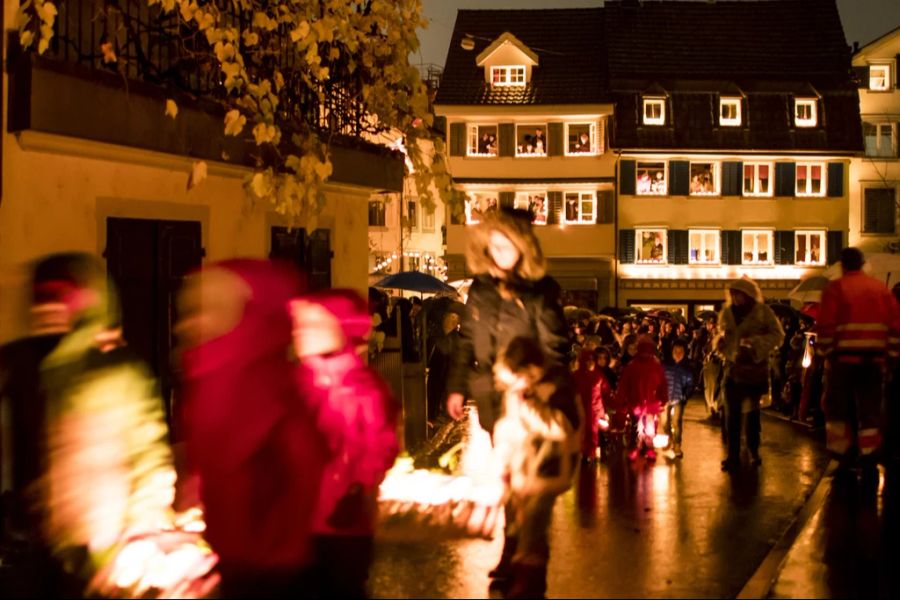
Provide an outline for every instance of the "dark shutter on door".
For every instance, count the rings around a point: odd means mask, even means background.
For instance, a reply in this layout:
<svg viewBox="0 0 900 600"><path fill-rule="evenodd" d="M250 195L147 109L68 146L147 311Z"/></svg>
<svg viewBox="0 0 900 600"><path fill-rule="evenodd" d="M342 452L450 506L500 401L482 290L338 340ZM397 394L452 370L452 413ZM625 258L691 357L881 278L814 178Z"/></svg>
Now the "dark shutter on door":
<svg viewBox="0 0 900 600"><path fill-rule="evenodd" d="M841 252L843 248L843 230L827 231L827 264L831 265L839 261Z"/></svg>
<svg viewBox="0 0 900 600"><path fill-rule="evenodd" d="M548 156L563 156L565 145L568 141L564 139L564 127L562 123L549 123L547 127L547 134L548 138L547 142L548 146Z"/></svg>
<svg viewBox="0 0 900 600"><path fill-rule="evenodd" d="M722 168L722 196L742 196L742 175L743 163L739 161L728 161L723 163Z"/></svg>
<svg viewBox="0 0 900 600"><path fill-rule="evenodd" d="M669 230L667 242L668 248L668 263L675 264L681 265L688 264L689 260L689 234L688 230Z"/></svg>
<svg viewBox="0 0 900 600"><path fill-rule="evenodd" d="M615 195L614 190L608 189L597 190L597 200L598 204L597 211L597 224L610 224L614 222L615 212Z"/></svg>
<svg viewBox="0 0 900 600"><path fill-rule="evenodd" d="M858 88L868 88L869 82L869 66L857 66L852 68L856 80Z"/></svg>
<svg viewBox="0 0 900 600"><path fill-rule="evenodd" d="M795 163L792 162L788 163L776 163L775 168L775 196L794 196L796 191L795 185L796 169Z"/></svg>
<svg viewBox="0 0 900 600"><path fill-rule="evenodd" d="M795 240L795 231L775 231L774 245L775 263L782 265L789 265L794 264Z"/></svg>
<svg viewBox="0 0 900 600"><path fill-rule="evenodd" d="M508 157L514 156L515 152L516 139L515 138L515 125L511 123L503 123L498 126L499 144L499 156Z"/></svg>
<svg viewBox="0 0 900 600"><path fill-rule="evenodd" d="M619 190L621 195L634 195L636 190L636 165L634 160L620 160L619 179Z"/></svg>
<svg viewBox="0 0 900 600"><path fill-rule="evenodd" d="M559 224L561 220L560 214L562 210L563 200L562 202L563 193L560 191L552 191L548 193L548 224Z"/></svg>
<svg viewBox="0 0 900 600"><path fill-rule="evenodd" d="M827 178L827 196L832 198L843 197L844 193L844 164L840 162L828 163Z"/></svg>
<svg viewBox="0 0 900 600"><path fill-rule="evenodd" d="M690 187L690 163L687 161L669 161L669 195L688 195Z"/></svg>
<svg viewBox="0 0 900 600"><path fill-rule="evenodd" d="M635 231L632 229L623 229L619 231L619 262L627 264L633 264L635 261Z"/></svg>
<svg viewBox="0 0 900 600"><path fill-rule="evenodd" d="M466 137L466 123L452 123L450 126L450 156L466 156L466 151L467 140Z"/></svg>
<svg viewBox="0 0 900 600"><path fill-rule="evenodd" d="M507 207L512 208L514 205L515 196L515 192L509 191L502 191L498 193L499 197L499 202L501 207Z"/></svg>
<svg viewBox="0 0 900 600"><path fill-rule="evenodd" d="M722 246L721 251L722 263L730 265L740 265L742 260L741 253L741 232L737 230L726 230L721 233Z"/></svg>

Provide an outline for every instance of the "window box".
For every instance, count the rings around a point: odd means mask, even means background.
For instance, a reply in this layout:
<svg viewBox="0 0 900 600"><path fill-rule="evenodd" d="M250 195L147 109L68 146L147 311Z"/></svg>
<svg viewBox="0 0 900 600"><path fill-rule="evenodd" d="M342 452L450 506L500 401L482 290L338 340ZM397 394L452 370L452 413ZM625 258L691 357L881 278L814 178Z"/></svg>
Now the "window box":
<svg viewBox="0 0 900 600"><path fill-rule="evenodd" d="M495 124L472 124L468 126L467 147L467 155L479 157L482 156L497 156L498 152L498 126Z"/></svg>
<svg viewBox="0 0 900 600"><path fill-rule="evenodd" d="M894 125L891 123L877 123L863 122L863 129L865 144L865 152L866 156L875 157L897 157L896 144L894 138Z"/></svg>
<svg viewBox="0 0 900 600"><path fill-rule="evenodd" d="M694 265L716 265L721 263L720 254L721 250L720 233L718 230L689 230L689 264Z"/></svg>
<svg viewBox="0 0 900 600"><path fill-rule="evenodd" d="M525 210L530 212L532 216L532 223L536 225L546 225L548 220L548 200L546 192L517 192L514 201L514 209Z"/></svg>
<svg viewBox="0 0 900 600"><path fill-rule="evenodd" d="M597 137L597 123L566 123L565 128L567 144L565 151L565 155L575 155L598 154Z"/></svg>
<svg viewBox="0 0 900 600"><path fill-rule="evenodd" d="M596 222L596 196L594 191L587 192L564 192L564 198L562 220L563 224L592 224Z"/></svg>
<svg viewBox="0 0 900 600"><path fill-rule="evenodd" d="M741 264L754 266L761 265L773 265L773 231L769 230L742 230L742 260Z"/></svg>
<svg viewBox="0 0 900 600"><path fill-rule="evenodd" d="M667 185L666 162L637 162L636 167L636 189L637 195L667 195Z"/></svg>
<svg viewBox="0 0 900 600"><path fill-rule="evenodd" d="M524 87L526 84L526 67L523 65L511 65L507 66L491 66L491 81L493 86L517 86Z"/></svg>
<svg viewBox="0 0 900 600"><path fill-rule="evenodd" d="M516 156L520 157L543 156L547 156L547 127L544 123L537 125L518 125L516 128Z"/></svg>
<svg viewBox="0 0 900 600"><path fill-rule="evenodd" d="M635 259L635 264L663 264L667 263L667 229L635 229L636 238Z"/></svg>
<svg viewBox="0 0 900 600"><path fill-rule="evenodd" d="M643 98L643 125L665 125L665 99L661 98Z"/></svg>
<svg viewBox="0 0 900 600"><path fill-rule="evenodd" d="M795 192L797 197L819 197L824 196L826 191L825 180L825 168L824 163L798 163L796 166Z"/></svg>
<svg viewBox="0 0 900 600"><path fill-rule="evenodd" d="M869 66L869 78L868 89L871 91L888 91L891 87L892 82L891 71L891 65L887 64L873 64Z"/></svg>
<svg viewBox="0 0 900 600"><path fill-rule="evenodd" d="M772 180L774 172L774 167L772 163L762 162L754 163L752 162L743 164L743 195L753 197L773 197L773 189Z"/></svg>
<svg viewBox="0 0 900 600"><path fill-rule="evenodd" d="M817 124L817 99L795 99L795 109L794 113L795 127L815 127Z"/></svg>
<svg viewBox="0 0 900 600"><path fill-rule="evenodd" d="M826 235L824 231L797 231L795 234L795 264L813 266L820 266L825 265L825 261Z"/></svg>
<svg viewBox="0 0 900 600"><path fill-rule="evenodd" d="M719 122L721 126L740 126L742 122L741 107L741 98L720 98L720 117Z"/></svg>
<svg viewBox="0 0 900 600"><path fill-rule="evenodd" d="M469 193L466 198L465 207L466 224L476 224L480 222L483 215L491 211L495 211L499 209L499 196L496 192L488 193L477 193Z"/></svg>
<svg viewBox="0 0 900 600"><path fill-rule="evenodd" d="M690 162L690 195L695 196L710 196L719 195L720 189L719 164L715 162Z"/></svg>

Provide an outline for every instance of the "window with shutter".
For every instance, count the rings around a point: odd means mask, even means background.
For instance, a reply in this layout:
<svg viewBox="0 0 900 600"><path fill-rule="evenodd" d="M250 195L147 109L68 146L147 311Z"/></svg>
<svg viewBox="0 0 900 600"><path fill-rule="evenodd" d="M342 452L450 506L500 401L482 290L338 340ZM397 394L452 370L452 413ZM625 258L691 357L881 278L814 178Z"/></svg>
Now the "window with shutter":
<svg viewBox="0 0 900 600"><path fill-rule="evenodd" d="M794 263L799 265L812 266L825 265L825 259L826 235L825 231L820 230L818 231L795 231L795 240Z"/></svg>
<svg viewBox="0 0 900 600"><path fill-rule="evenodd" d="M608 189L602 189L597 192L598 203L597 218L597 223L602 224L609 224L614 222L615 214L615 197L614 190Z"/></svg>
<svg viewBox="0 0 900 600"><path fill-rule="evenodd" d="M833 162L828 163L827 176L827 196L833 198L843 197L844 193L844 164L840 162Z"/></svg>
<svg viewBox="0 0 900 600"><path fill-rule="evenodd" d="M722 195L727 196L741 196L741 190L742 162L728 161L722 164Z"/></svg>
<svg viewBox="0 0 900 600"><path fill-rule="evenodd" d="M722 247L721 245L722 255L722 263L730 265L737 265L741 264L741 232L734 230L721 231Z"/></svg>
<svg viewBox="0 0 900 600"><path fill-rule="evenodd" d="M515 155L516 144L515 133L515 125L511 123L501 123L498 128L499 132L499 155L503 157L511 157Z"/></svg>
<svg viewBox="0 0 900 600"><path fill-rule="evenodd" d="M716 230L690 230L688 244L688 264L699 265L712 265L720 263L721 248L720 231Z"/></svg>
<svg viewBox="0 0 900 600"><path fill-rule="evenodd" d="M835 231L827 231L827 264L831 265L839 261L841 252L843 248L843 231L837 230Z"/></svg>
<svg viewBox="0 0 900 600"><path fill-rule="evenodd" d="M635 261L635 230L631 229L623 229L619 231L619 262L627 264L633 264Z"/></svg>
<svg viewBox="0 0 900 600"><path fill-rule="evenodd" d="M691 188L691 175L690 162L686 161L669 161L670 180L669 195L688 195Z"/></svg>
<svg viewBox="0 0 900 600"><path fill-rule="evenodd" d="M777 196L794 196L796 192L795 188L796 166L792 161L785 163L776 163L775 168L775 187Z"/></svg>
<svg viewBox="0 0 900 600"><path fill-rule="evenodd" d="M794 263L795 231L775 231L775 264L789 265Z"/></svg>
<svg viewBox="0 0 900 600"><path fill-rule="evenodd" d="M563 193L560 191L552 191L548 193L549 207L548 224L558 224L562 222L561 214L563 201L562 202Z"/></svg>
<svg viewBox="0 0 900 600"><path fill-rule="evenodd" d="M635 263L640 264L665 264L668 260L668 238L666 229L636 229Z"/></svg>
<svg viewBox="0 0 900 600"><path fill-rule="evenodd" d="M896 230L896 188L865 188L864 197L863 233L878 234L893 234Z"/></svg>
<svg viewBox="0 0 900 600"><path fill-rule="evenodd" d="M620 194L625 195L634 195L636 191L636 164L634 160L621 160L619 168L619 186Z"/></svg>
<svg viewBox="0 0 900 600"><path fill-rule="evenodd" d="M532 223L536 225L546 225L548 221L548 200L547 193L543 191L521 191L514 194L513 208L520 210L525 210L530 212L532 216ZM503 204L503 199L505 192L501 192L501 204Z"/></svg>
<svg viewBox="0 0 900 600"><path fill-rule="evenodd" d="M686 230L668 230L669 263L683 265L689 263L689 232Z"/></svg>

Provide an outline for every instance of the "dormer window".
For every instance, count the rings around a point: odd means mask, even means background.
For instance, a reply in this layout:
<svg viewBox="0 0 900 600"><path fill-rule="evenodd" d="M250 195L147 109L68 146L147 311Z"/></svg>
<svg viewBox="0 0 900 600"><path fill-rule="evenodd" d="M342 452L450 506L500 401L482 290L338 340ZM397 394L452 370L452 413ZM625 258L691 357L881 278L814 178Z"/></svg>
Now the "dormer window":
<svg viewBox="0 0 900 600"><path fill-rule="evenodd" d="M665 99L661 98L643 98L643 125L665 125Z"/></svg>
<svg viewBox="0 0 900 600"><path fill-rule="evenodd" d="M512 65L508 66L491 66L491 81L493 86L525 86L526 82L526 69L525 65Z"/></svg>
<svg viewBox="0 0 900 600"><path fill-rule="evenodd" d="M721 126L740 126L742 121L741 110L741 98L720 98L720 119L719 121Z"/></svg>
<svg viewBox="0 0 900 600"><path fill-rule="evenodd" d="M869 82L868 89L872 91L886 91L890 88L891 82L891 66L888 64L874 64L869 66Z"/></svg>
<svg viewBox="0 0 900 600"><path fill-rule="evenodd" d="M817 99L795 99L795 126L800 127L815 127L817 124Z"/></svg>

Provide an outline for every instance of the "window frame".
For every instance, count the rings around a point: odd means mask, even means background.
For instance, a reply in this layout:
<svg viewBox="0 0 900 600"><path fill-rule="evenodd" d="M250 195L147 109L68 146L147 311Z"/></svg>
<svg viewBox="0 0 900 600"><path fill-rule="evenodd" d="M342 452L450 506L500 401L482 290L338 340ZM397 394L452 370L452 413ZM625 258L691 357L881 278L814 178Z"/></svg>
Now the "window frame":
<svg viewBox="0 0 900 600"><path fill-rule="evenodd" d="M368 227L381 228L386 228L386 213L387 215L386 206L387 202L385 200L375 199L368 199L368 219L367 217ZM376 214L380 213L381 223L372 223L372 205L380 205L380 209L376 209Z"/></svg>
<svg viewBox="0 0 900 600"><path fill-rule="evenodd" d="M750 197L769 198L774 197L775 179L775 166L774 162L768 161L748 161L743 163L742 168L744 171L748 166L754 169L753 173L754 188L758 190L762 180L759 175L759 167L764 166L768 167L769 174L768 181L769 181L768 192L763 193L758 191L748 192L746 188L746 177L744 172L742 172L741 182L742 188L742 195L746 197Z"/></svg>
<svg viewBox="0 0 900 600"><path fill-rule="evenodd" d="M548 156L548 148L549 128L547 123L517 123L515 126L515 157L531 158L538 157L542 158ZM519 141L520 137L519 130L521 128L542 128L544 137L543 142L543 152L533 152L529 153L525 152L520 152L519 147L520 149Z"/></svg>
<svg viewBox="0 0 900 600"><path fill-rule="evenodd" d="M499 156L500 132L499 123L467 123L466 152L466 157L483 158L495 158ZM495 153L482 153L477 151L481 134L480 127L492 127L496 130L495 147ZM474 153L473 148L476 150Z"/></svg>
<svg viewBox="0 0 900 600"><path fill-rule="evenodd" d="M433 209L429 210L423 206L423 210L421 212L422 215L421 228L423 232L434 232L436 224L436 210Z"/></svg>
<svg viewBox="0 0 900 600"><path fill-rule="evenodd" d="M669 264L668 257L668 229L664 227L656 228L644 227L635 229L635 265L665 265ZM643 244L641 243L642 233L663 233L662 238L663 251L661 260L645 259L641 259Z"/></svg>
<svg viewBox="0 0 900 600"><path fill-rule="evenodd" d="M742 101L740 97L720 97L719 116L719 122L720 126L731 127L737 127L742 125ZM725 106L734 106L736 109L736 116L732 118L726 118L723 113Z"/></svg>
<svg viewBox="0 0 900 600"><path fill-rule="evenodd" d="M827 163L814 161L812 162L805 161L795 163L795 197L806 197L817 198L826 196L827 188ZM811 177L812 167L820 167L821 171L821 180L820 189L818 193L811 192L813 178ZM801 191L799 187L800 183L799 170L802 167L809 169L810 173L806 180L806 190Z"/></svg>
<svg viewBox="0 0 900 600"><path fill-rule="evenodd" d="M806 128L816 127L818 124L818 100L814 98L794 98L794 119L795 127ZM810 118L800 116L799 111L801 107L809 107L810 111Z"/></svg>
<svg viewBox="0 0 900 600"><path fill-rule="evenodd" d="M867 158L896 158L898 155L897 125L892 122L875 122L863 120L864 151ZM881 133L881 129L886 126L890 131L890 148L888 154L878 153L876 148L876 153L869 153L869 147L867 142L868 138L865 134L865 128L867 125L875 127L875 134L876 146L880 146L879 142L882 138Z"/></svg>
<svg viewBox="0 0 900 600"><path fill-rule="evenodd" d="M693 177L692 173L694 164L701 165L710 165L713 179L713 191L709 192L694 192L689 189L689 196L696 197L712 197L721 195L721 161L689 161L689 175L692 181Z"/></svg>
<svg viewBox="0 0 900 600"><path fill-rule="evenodd" d="M717 229L688 229L688 264L698 266L714 266L721 265L721 230ZM715 240L713 244L714 254L714 259L710 261L692 259L691 254L693 248L692 237L696 234L704 236L700 239L705 241L705 236L711 234L715 234ZM698 257L704 248L700 247L698 250Z"/></svg>
<svg viewBox="0 0 900 600"><path fill-rule="evenodd" d="M547 190L520 190L515 192L513 203L513 208L523 210L530 210L530 199L534 196L543 196L544 202L543 204L544 208L543 213L536 213L534 215L531 222L534 225L542 226L547 225L549 218L549 196ZM520 199L525 199L525 207L522 209ZM542 214L543 219L537 219Z"/></svg>
<svg viewBox="0 0 900 600"><path fill-rule="evenodd" d="M487 191L468 191L466 194L464 209L465 213L465 225L475 225L481 223L480 219L472 217L472 200L477 200L479 205L477 210L485 212L490 209L490 200L495 200L495 210L499 210L499 191L495 192ZM488 203L483 209L481 205L483 199Z"/></svg>
<svg viewBox="0 0 900 600"><path fill-rule="evenodd" d="M774 265L774 230L770 229L741 229L741 266L765 267ZM768 235L767 261L763 262L758 260L751 260L749 263L744 257L745 252L744 245L744 236L747 234L756 235L764 233ZM758 244L754 250L757 258L759 254Z"/></svg>
<svg viewBox="0 0 900 600"><path fill-rule="evenodd" d="M562 193L562 205L560 217L561 224L568 225L592 225L596 223L597 213L597 193L593 190L564 190ZM575 220L569 220L566 216L566 207L568 196L573 194L577 194L577 210L578 218ZM592 209L589 218L583 213L583 203L587 201L591 201Z"/></svg>
<svg viewBox="0 0 900 600"><path fill-rule="evenodd" d="M642 125L659 126L663 126L666 122L666 99L663 97L642 97ZM650 106L660 106L660 117L648 117L648 113L647 111Z"/></svg>
<svg viewBox="0 0 900 600"><path fill-rule="evenodd" d="M407 223L410 231L419 231L419 203L417 198L408 198L406 202L406 213Z"/></svg>
<svg viewBox="0 0 900 600"><path fill-rule="evenodd" d="M596 121L588 122L565 122L564 127L565 142L564 153L565 156L595 156L599 154L599 146L597 137L598 125ZM587 152L570 150L570 126L589 126L590 145L591 149Z"/></svg>
<svg viewBox="0 0 900 600"><path fill-rule="evenodd" d="M640 161L635 159L635 196L647 196L656 197L668 195L668 178L669 162L666 160ZM663 180L663 192L657 192L649 191L643 192L640 191L640 185L639 174L642 169L640 165L654 164L662 164ZM644 170L651 170L644 166ZM651 178L651 188L653 181Z"/></svg>
<svg viewBox="0 0 900 600"><path fill-rule="evenodd" d="M794 234L794 254L792 262L796 265L809 266L825 266L826 262L827 242L827 235L826 230L795 230ZM809 236L810 241L813 235L819 236L820 240L820 257L818 261L814 261L808 260L798 261L796 257L799 246L799 240L800 236ZM806 254L809 255L811 244L807 244Z"/></svg>
<svg viewBox="0 0 900 600"><path fill-rule="evenodd" d="M891 91L893 82L893 65L889 63L874 63L868 65L869 71L869 81L867 87L868 91L881 92L887 92ZM884 69L884 83L883 87L872 87L873 76L872 78L873 69Z"/></svg>
<svg viewBox="0 0 900 600"><path fill-rule="evenodd" d="M494 65L490 67L490 81L492 86L501 87L525 87L527 83L527 67L524 65ZM514 73L518 74L521 71L521 81L513 78ZM498 73L503 75L498 81L495 75Z"/></svg>
<svg viewBox="0 0 900 600"><path fill-rule="evenodd" d="M899 185L895 183L889 186L873 184L863 186L861 198L860 217L861 217L860 234L867 236L895 236L900 231L900 227L897 222L900 211L900 206L898 206L898 189ZM865 230L866 218L866 193L870 190L889 190L893 191L894 219L892 231L869 231Z"/></svg>

